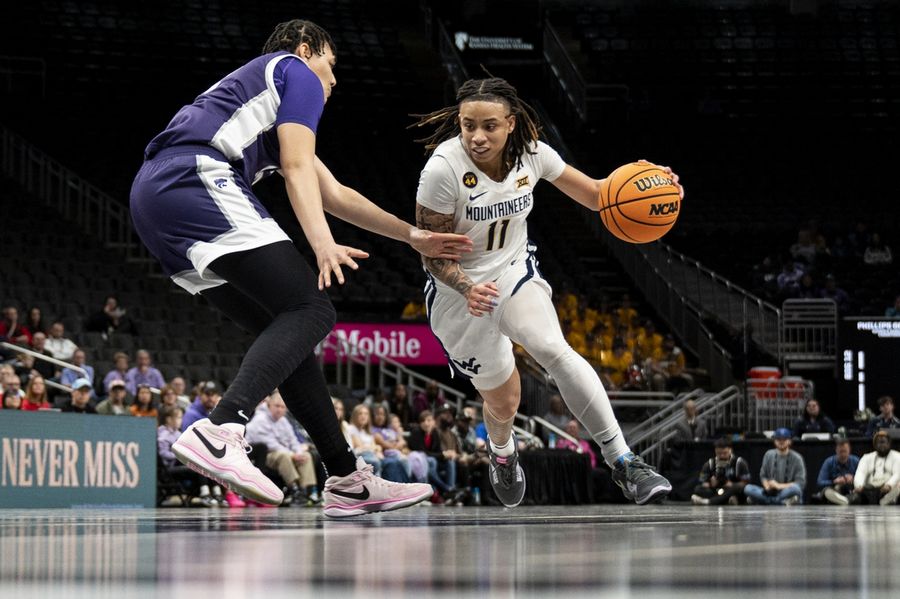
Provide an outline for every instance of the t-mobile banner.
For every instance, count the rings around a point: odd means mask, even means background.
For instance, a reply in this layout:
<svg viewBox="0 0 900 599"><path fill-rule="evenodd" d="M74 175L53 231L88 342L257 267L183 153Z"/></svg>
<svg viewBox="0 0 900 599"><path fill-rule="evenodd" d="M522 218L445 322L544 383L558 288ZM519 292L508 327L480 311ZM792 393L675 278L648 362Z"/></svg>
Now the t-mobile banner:
<svg viewBox="0 0 900 599"><path fill-rule="evenodd" d="M447 365L447 359L443 349L427 324L363 323L338 323L334 330L338 342L344 344L345 350L352 355L361 358L367 353L386 357L405 365ZM330 364L335 362L335 355L332 349L324 348L324 362ZM379 362L376 356L372 363Z"/></svg>

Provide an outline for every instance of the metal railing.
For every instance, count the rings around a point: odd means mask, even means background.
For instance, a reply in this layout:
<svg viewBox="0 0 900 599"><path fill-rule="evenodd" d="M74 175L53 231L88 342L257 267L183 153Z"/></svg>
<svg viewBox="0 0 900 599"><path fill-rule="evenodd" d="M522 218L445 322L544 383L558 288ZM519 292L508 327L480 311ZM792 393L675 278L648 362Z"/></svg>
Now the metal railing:
<svg viewBox="0 0 900 599"><path fill-rule="evenodd" d="M777 379L772 378L754 379L748 379L745 386L749 412L751 430L760 431L772 430L776 428L792 426L795 420L803 414L807 400L816 397L813 382L799 377L785 377Z"/></svg>
<svg viewBox="0 0 900 599"><path fill-rule="evenodd" d="M782 359L785 364L802 363L829 366L836 365L838 311L835 302L831 299L786 299L782 305L781 336Z"/></svg>
<svg viewBox="0 0 900 599"><path fill-rule="evenodd" d="M630 87L624 84L600 84L586 82L569 54L555 29L549 22L545 20L543 34L543 58L550 71L549 83L558 87L558 92L572 108L581 122L604 117L608 107L617 105L623 108L616 112L616 116L624 115L627 119L627 107L630 102Z"/></svg>
<svg viewBox="0 0 900 599"><path fill-rule="evenodd" d="M683 405L689 399L694 399L697 411L697 417L705 420L712 431L725 426L740 428L744 428L746 423L746 408L744 404L744 393L736 386L732 385L716 393L707 393L701 392L699 397L682 396L672 405L665 416L657 420L653 425L644 428L636 434L634 430L628 435L629 446L650 464L659 464L670 443L677 439L679 432L674 426L683 416Z"/></svg>
<svg viewBox="0 0 900 599"><path fill-rule="evenodd" d="M532 416L531 419L548 431L554 433L557 437L568 440L575 445L577 453L583 453L583 448L579 445L579 440L546 420L538 416Z"/></svg>
<svg viewBox="0 0 900 599"><path fill-rule="evenodd" d="M34 85L20 85L24 80L32 80L37 82L40 90L39 97L43 99L46 95L47 64L43 58L2 55L0 59L0 76L4 82L2 86L8 96L18 92L27 92L29 98L34 98Z"/></svg>
<svg viewBox="0 0 900 599"><path fill-rule="evenodd" d="M332 350L335 357L336 383L353 390L360 382L367 391L375 386L384 389L387 385L405 384L411 397L414 392L424 391L426 384L434 379L422 375L392 359L363 350L346 339L342 339L333 331L316 347L316 353L319 357L320 363L324 364L324 349ZM441 383L436 383L447 401L456 405L457 413L461 411L466 401L466 394Z"/></svg>
<svg viewBox="0 0 900 599"><path fill-rule="evenodd" d="M672 330L676 332L685 347L698 356L700 364L707 369L714 388L719 389L725 388L733 383L731 354L720 345L702 321L702 312L675 286L670 278L671 273L658 266L648 255L647 245L639 246L614 241L609 243L610 249L647 299ZM594 219L598 228L600 219Z"/></svg>
<svg viewBox="0 0 900 599"><path fill-rule="evenodd" d="M563 93L568 99L581 121L587 121L587 95L586 86L581 74L570 57L556 31L549 22L545 22L543 34L543 52L545 60L552 72L554 81L557 81Z"/></svg>
<svg viewBox="0 0 900 599"><path fill-rule="evenodd" d="M439 54L444 67L454 85L454 91L460 87L469 77L465 65L447 31L443 24L439 19L434 22L437 37L438 49Z"/></svg>
<svg viewBox="0 0 900 599"><path fill-rule="evenodd" d="M5 127L0 126L0 173L18 183L24 190L38 198L65 218L75 222L84 232L93 236L110 248L121 249L127 261L145 264L149 268L156 264L134 233L129 211L125 205L102 191L25 140Z"/></svg>
<svg viewBox="0 0 900 599"><path fill-rule="evenodd" d="M720 320L739 330L749 329L750 336L763 350L780 359L779 332L781 320L781 310L751 293L693 259L661 242L642 246L641 250L649 264L665 272L674 289L699 309L714 315Z"/></svg>
<svg viewBox="0 0 900 599"><path fill-rule="evenodd" d="M6 342L0 342L0 347L19 353L27 355L39 360L47 362L63 368L74 370L86 377L88 374L86 370L78 366L37 352L29 348ZM60 385L58 386L67 390L71 390L70 388Z"/></svg>

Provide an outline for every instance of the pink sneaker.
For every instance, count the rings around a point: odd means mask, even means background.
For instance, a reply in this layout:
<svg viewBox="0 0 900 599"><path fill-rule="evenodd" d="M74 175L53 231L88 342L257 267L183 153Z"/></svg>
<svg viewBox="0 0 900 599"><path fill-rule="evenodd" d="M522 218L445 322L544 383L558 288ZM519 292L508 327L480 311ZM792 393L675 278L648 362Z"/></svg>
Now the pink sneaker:
<svg viewBox="0 0 900 599"><path fill-rule="evenodd" d="M283 491L252 464L247 456L250 447L244 440L244 426L236 423L226 423L220 426L212 424L208 419L201 419L187 428L172 446L172 451L180 461L190 468L246 497L268 504L279 505L283 499Z"/></svg>
<svg viewBox="0 0 900 599"><path fill-rule="evenodd" d="M394 510L413 505L432 496L433 490L429 484L417 483L399 483L388 481L374 475L372 466L365 463L362 459L358 458L356 471L344 477L330 476L326 481L323 494L325 515L336 518L354 516L374 512Z"/></svg>
<svg viewBox="0 0 900 599"><path fill-rule="evenodd" d="M225 494L225 501L229 507L236 508L242 508L247 506L244 500L237 494L232 491L228 490Z"/></svg>

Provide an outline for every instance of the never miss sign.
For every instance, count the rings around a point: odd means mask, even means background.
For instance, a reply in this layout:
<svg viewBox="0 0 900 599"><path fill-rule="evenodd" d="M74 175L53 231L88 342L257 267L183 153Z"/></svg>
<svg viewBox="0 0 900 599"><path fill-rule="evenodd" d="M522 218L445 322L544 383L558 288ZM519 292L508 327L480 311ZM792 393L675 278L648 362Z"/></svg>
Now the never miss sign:
<svg viewBox="0 0 900 599"><path fill-rule="evenodd" d="M151 507L155 505L156 471L156 428L154 419L37 412L2 412L0 416L0 507L60 507L113 505Z"/></svg>

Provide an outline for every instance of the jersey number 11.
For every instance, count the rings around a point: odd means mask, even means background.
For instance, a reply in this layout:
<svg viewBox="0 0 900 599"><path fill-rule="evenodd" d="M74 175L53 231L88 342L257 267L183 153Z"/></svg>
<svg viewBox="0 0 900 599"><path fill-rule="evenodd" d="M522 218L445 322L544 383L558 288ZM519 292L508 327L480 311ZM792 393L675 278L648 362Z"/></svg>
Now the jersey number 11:
<svg viewBox="0 0 900 599"><path fill-rule="evenodd" d="M496 249L502 249L505 242L506 234L510 219L505 219L499 222L501 223L498 244ZM496 230L498 221L494 221L489 225L488 234L488 241L486 250L490 252L493 248Z"/></svg>

